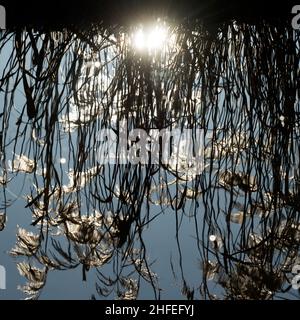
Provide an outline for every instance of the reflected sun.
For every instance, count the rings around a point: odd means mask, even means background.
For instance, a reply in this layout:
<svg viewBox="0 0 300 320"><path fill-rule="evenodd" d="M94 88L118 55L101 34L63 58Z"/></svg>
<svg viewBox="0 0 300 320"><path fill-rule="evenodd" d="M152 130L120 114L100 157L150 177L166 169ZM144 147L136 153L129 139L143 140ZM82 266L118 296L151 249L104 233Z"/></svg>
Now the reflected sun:
<svg viewBox="0 0 300 320"><path fill-rule="evenodd" d="M142 51L146 51L151 52L158 51L163 49L167 42L168 34L168 30L166 26L162 25L154 25L144 28L146 27L141 27L133 33L132 39L133 41L133 45L137 50Z"/></svg>

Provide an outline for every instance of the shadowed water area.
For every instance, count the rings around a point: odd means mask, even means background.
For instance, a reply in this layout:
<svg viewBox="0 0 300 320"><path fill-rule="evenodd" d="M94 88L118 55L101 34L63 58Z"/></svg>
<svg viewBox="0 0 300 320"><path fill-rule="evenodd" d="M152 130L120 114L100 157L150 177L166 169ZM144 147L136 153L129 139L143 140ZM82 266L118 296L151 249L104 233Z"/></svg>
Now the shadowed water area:
<svg viewBox="0 0 300 320"><path fill-rule="evenodd" d="M6 267L8 289L0 291L0 299L67 299L299 299L299 291L292 288L293 268L299 264L300 226L299 152L300 118L299 91L299 34L288 25L261 23L251 24L234 22L226 23L214 34L208 33L198 21L179 24L166 23L167 36L162 46L141 50L141 43L136 43L135 28L93 26L82 31L75 28L52 32L34 30L1 32L0 44L0 264ZM149 138L153 130L190 130L192 137L183 136L181 141L186 146L202 132L202 155L200 167L195 154L187 155L174 145L167 163L159 158L155 163L150 157L143 163L122 163L118 154L110 156L110 163L101 163L98 156L107 141L99 140L99 131L109 128L116 138L125 129L129 131L142 128ZM140 139L132 136L128 149L137 145Z"/></svg>

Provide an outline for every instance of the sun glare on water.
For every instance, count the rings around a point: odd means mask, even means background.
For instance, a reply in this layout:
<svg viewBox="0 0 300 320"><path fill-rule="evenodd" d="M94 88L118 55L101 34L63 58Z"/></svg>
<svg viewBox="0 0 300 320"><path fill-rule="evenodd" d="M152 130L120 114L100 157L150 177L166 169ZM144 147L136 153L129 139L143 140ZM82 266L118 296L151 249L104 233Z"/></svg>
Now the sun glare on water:
<svg viewBox="0 0 300 320"><path fill-rule="evenodd" d="M151 25L153 26L141 27L134 32L132 36L132 42L135 49L139 51L147 51L151 53L163 50L168 43L168 28L164 25Z"/></svg>

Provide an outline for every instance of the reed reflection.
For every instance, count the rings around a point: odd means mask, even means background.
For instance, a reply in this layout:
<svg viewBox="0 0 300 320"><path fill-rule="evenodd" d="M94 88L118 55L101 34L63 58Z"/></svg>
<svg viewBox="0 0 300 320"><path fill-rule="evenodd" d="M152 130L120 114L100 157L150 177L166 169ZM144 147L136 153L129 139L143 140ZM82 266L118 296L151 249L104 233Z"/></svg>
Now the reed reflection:
<svg viewBox="0 0 300 320"><path fill-rule="evenodd" d="M298 100L299 42L298 35L287 27L276 27L269 25L226 24L214 38L196 23L176 27L172 30L176 43L155 54L136 52L120 29L91 28L85 31L41 32L27 31L2 34L0 49L6 59L1 64L1 169L1 201L0 230L4 229L7 214L17 197L24 197L24 211L30 210L32 217L31 231L19 227L11 254L16 258L18 271L27 279L27 284L21 288L29 298L37 299L46 284L48 272L81 268L83 281L89 281L89 270L98 270L96 288L99 295L122 299L137 299L143 284L147 284L156 300L161 297L160 275L155 272L155 255L148 256L149 249L143 238L145 230L151 230L151 225L165 213L175 220L176 248L179 258L170 262L170 269L181 282L181 294L188 299L251 299L298 298L297 291L291 290L292 268L299 263L300 228L299 223L299 104ZM154 129L179 128L204 129L204 164L201 172L192 171L190 159L180 153L168 164L120 164L116 158L114 164L100 164L95 156L100 147L96 134L102 129L111 129L118 134L124 129L119 124L126 120L127 129L141 128L147 133ZM191 255L199 260L198 276L193 283L188 279L181 246L182 224L185 219L190 224L193 236L190 240L199 249ZM21 185L17 192L11 185Z"/></svg>

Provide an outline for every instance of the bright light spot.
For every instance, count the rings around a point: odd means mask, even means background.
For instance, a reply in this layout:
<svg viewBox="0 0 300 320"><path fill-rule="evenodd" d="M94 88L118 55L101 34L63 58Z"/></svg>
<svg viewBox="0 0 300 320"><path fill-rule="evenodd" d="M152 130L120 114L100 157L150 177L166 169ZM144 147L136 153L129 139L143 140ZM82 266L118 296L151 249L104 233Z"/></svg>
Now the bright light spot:
<svg viewBox="0 0 300 320"><path fill-rule="evenodd" d="M217 239L218 238L214 235L210 235L209 238L209 239L211 242L215 242Z"/></svg>
<svg viewBox="0 0 300 320"><path fill-rule="evenodd" d="M147 50L150 52L163 49L163 48L166 44L168 36L168 31L166 27L161 25L157 25L151 27L145 28L141 28L134 33L133 38L133 43L135 47L139 50Z"/></svg>
<svg viewBox="0 0 300 320"><path fill-rule="evenodd" d="M65 164L66 163L66 159L65 158L61 158L60 161L61 164Z"/></svg>
<svg viewBox="0 0 300 320"><path fill-rule="evenodd" d="M99 61L96 61L94 65L96 69L97 68L100 68L101 64Z"/></svg>

